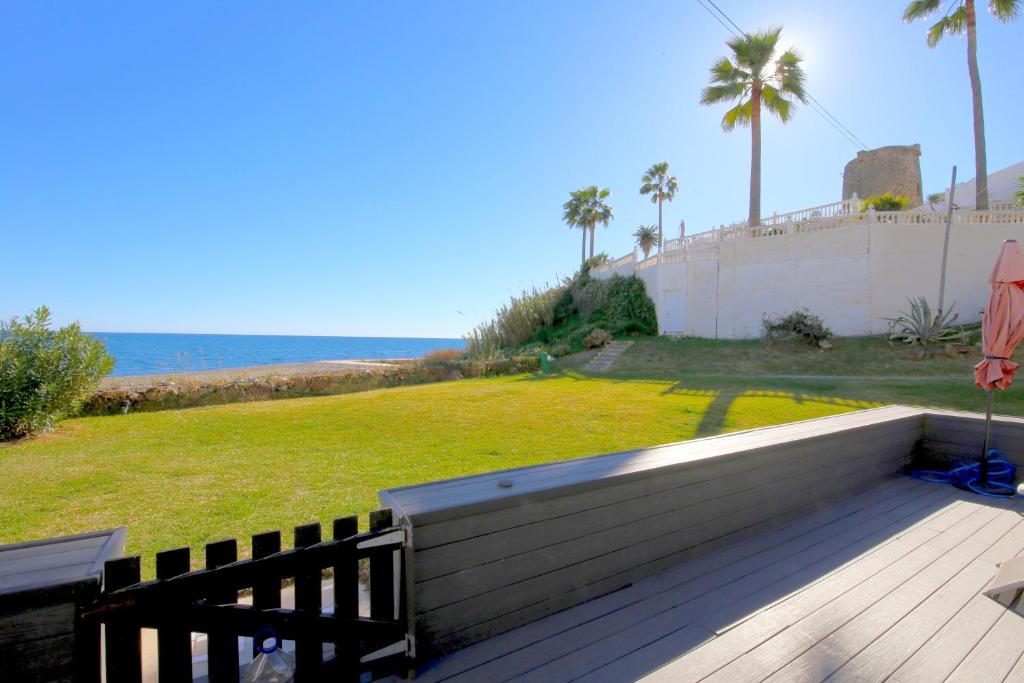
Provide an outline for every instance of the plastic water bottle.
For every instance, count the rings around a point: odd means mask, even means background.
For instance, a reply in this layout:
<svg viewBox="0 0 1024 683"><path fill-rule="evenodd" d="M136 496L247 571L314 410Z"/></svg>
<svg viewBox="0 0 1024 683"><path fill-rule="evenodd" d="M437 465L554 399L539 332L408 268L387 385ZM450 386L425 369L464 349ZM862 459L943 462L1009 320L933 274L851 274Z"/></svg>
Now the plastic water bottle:
<svg viewBox="0 0 1024 683"><path fill-rule="evenodd" d="M255 646L258 654L247 668L244 679L245 683L289 683L294 680L295 668L293 657L281 649L281 643L275 632L270 628L259 631L254 638Z"/></svg>

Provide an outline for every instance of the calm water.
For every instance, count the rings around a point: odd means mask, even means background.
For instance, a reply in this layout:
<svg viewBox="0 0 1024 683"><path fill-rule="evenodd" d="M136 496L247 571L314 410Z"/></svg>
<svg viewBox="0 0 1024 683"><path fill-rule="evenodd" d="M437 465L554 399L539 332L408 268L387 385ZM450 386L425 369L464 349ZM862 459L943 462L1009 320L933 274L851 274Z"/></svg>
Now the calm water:
<svg viewBox="0 0 1024 683"><path fill-rule="evenodd" d="M307 362L321 360L380 359L418 357L437 348L464 348L463 339L427 338L394 338L195 334L125 333L92 332L94 336L106 341L108 352L117 360L112 375L119 376L224 369L273 364Z"/></svg>

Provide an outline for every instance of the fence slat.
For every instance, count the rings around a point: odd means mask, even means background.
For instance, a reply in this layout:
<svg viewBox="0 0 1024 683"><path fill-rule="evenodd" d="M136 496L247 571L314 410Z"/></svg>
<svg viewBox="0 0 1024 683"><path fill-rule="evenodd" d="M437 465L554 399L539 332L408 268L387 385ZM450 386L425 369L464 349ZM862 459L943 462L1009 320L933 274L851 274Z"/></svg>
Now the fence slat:
<svg viewBox="0 0 1024 683"><path fill-rule="evenodd" d="M394 620L396 606L394 598L395 580L395 552L379 552L371 555L369 560L370 580L370 614L372 619ZM392 526L393 519L391 510L386 508L370 512L370 531L381 531ZM390 665L386 662L378 662L371 665L371 678L379 678L388 674Z"/></svg>
<svg viewBox="0 0 1024 683"><path fill-rule="evenodd" d="M271 574L253 582L253 606L258 609L272 609L281 607L281 576ZM279 530L252 535L252 559L261 559L281 551L281 534ZM256 648L258 644L254 639L253 646L253 656L257 654Z"/></svg>
<svg viewBox="0 0 1024 683"><path fill-rule="evenodd" d="M322 571L317 564L302 562L295 578L295 609L320 613L322 606ZM323 645L319 638L309 636L296 640L296 669L305 681L315 680L322 663ZM321 542L321 529L319 523L314 523L295 527L294 532L294 548L305 548Z"/></svg>
<svg viewBox="0 0 1024 683"><path fill-rule="evenodd" d="M172 627L163 627L158 630L158 647L159 679L160 683L190 682L192 678L191 634L188 630ZM187 573L190 569L190 549L186 547L172 550L156 553L156 577L160 580L164 580Z"/></svg>
<svg viewBox="0 0 1024 683"><path fill-rule="evenodd" d="M209 675L211 683L230 682L237 683L240 677L238 639L237 635L229 631L219 631L208 634L208 653ZM237 541L232 539L206 544L206 569L214 569L237 561ZM213 590L206 596L211 604L219 605L236 603L238 595L237 590Z"/></svg>
<svg viewBox="0 0 1024 683"><path fill-rule="evenodd" d="M341 623L346 625L359 616L359 574L358 559L353 549L344 548L339 551L338 558L333 568L334 613ZM349 638L342 642L337 642L335 652L338 677L342 680L358 680L360 676L359 645L359 638ZM358 515L335 519L333 523L333 540L341 540L358 534Z"/></svg>
<svg viewBox="0 0 1024 683"><path fill-rule="evenodd" d="M379 553L370 557L370 614L371 618L383 620L393 620L395 616L394 587L394 562L393 553ZM370 512L370 531L379 531L392 526L392 513L390 509L382 509Z"/></svg>
<svg viewBox="0 0 1024 683"><path fill-rule="evenodd" d="M136 626L119 625L115 622L106 624L106 679L108 683L140 683L142 679L141 644L141 630ZM141 576L141 561L139 555L106 561L104 571L104 592L108 592L139 583Z"/></svg>

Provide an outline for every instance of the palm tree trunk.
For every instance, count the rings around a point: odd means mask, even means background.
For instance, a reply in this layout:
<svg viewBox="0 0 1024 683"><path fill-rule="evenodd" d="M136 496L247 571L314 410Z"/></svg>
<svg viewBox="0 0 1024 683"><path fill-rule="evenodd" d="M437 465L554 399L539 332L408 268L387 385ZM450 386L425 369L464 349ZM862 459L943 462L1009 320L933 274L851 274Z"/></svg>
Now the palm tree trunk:
<svg viewBox="0 0 1024 683"><path fill-rule="evenodd" d="M976 172L975 174L976 191L975 209L980 210L989 210L987 179L987 166L984 121L980 76L977 60L977 38L975 0L966 0L968 59L969 74L972 92L975 159Z"/></svg>
<svg viewBox="0 0 1024 683"><path fill-rule="evenodd" d="M754 80L751 92L751 124L752 136L751 159L750 188L748 226L754 227L760 224L761 165L761 101L762 85L759 80Z"/></svg>
<svg viewBox="0 0 1024 683"><path fill-rule="evenodd" d="M659 216L658 229L658 253L661 254L663 247L662 212L662 194L663 193L659 192L658 197L658 212Z"/></svg>
<svg viewBox="0 0 1024 683"><path fill-rule="evenodd" d="M590 230L590 258L594 257L595 234L596 230L596 221L591 223Z"/></svg>
<svg viewBox="0 0 1024 683"><path fill-rule="evenodd" d="M581 267L586 261L586 250L587 234L587 230L586 226L583 226L581 232L582 241L581 244Z"/></svg>

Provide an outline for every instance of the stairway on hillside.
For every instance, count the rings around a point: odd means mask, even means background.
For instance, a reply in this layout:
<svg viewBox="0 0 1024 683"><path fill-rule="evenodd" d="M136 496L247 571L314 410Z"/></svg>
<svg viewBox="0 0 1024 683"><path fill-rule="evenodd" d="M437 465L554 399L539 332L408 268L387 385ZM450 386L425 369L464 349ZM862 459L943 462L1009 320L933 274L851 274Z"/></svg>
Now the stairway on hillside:
<svg viewBox="0 0 1024 683"><path fill-rule="evenodd" d="M621 354L633 345L634 341L613 341L606 346L585 366L585 370L589 371L598 372L609 370Z"/></svg>

